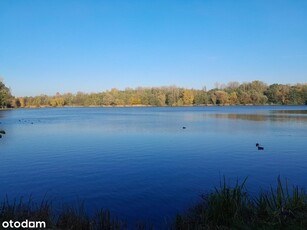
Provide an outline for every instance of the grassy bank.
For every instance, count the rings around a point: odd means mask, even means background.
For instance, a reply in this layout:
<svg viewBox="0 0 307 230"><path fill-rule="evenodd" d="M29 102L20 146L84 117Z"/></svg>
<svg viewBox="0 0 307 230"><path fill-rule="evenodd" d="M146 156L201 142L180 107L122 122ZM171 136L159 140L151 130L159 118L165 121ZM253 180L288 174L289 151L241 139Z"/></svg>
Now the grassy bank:
<svg viewBox="0 0 307 230"><path fill-rule="evenodd" d="M277 183L277 187L261 193L256 197L250 197L244 185L246 180L242 182L237 182L233 187L226 183L226 179L222 180L219 187L216 188L209 193L202 196L201 201L182 214L178 214L176 218L170 226L166 226L167 229L180 229L184 230L193 229L205 229L205 230L218 229L307 229L307 195L303 190L296 186L289 187L286 181L284 184L278 176ZM25 201L21 199L10 202L6 199L1 203L0 210L0 222L11 220L19 221L24 220L36 220L45 221L49 229L119 229L127 229L128 225L127 221L122 220L115 217L107 210L101 209L91 216L87 214L83 205L76 207L64 207L60 210L55 210L50 202L45 200L38 204L36 204L30 200ZM155 229L154 226L143 224L130 224L129 229Z"/></svg>

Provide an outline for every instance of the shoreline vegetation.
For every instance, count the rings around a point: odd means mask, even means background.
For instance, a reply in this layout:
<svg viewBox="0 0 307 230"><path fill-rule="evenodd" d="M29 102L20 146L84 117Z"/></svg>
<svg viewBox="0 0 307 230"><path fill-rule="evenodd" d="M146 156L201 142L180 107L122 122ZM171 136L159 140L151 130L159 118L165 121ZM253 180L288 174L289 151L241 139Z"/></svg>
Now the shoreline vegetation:
<svg viewBox="0 0 307 230"><path fill-rule="evenodd" d="M307 195L305 191L297 186L289 187L286 180L283 184L279 176L277 179L277 184L276 188L271 188L267 191L261 191L257 197L250 197L245 186L246 179L241 182L237 181L235 185L231 186L224 177L220 182L220 186L208 193L202 195L200 201L191 207L183 214L177 214L176 218L167 224L162 224L164 229L176 229L180 230L199 229L209 230L214 229L224 229L222 230L234 229L307 229ZM0 222L11 220L16 221L28 220L31 221L45 221L48 229L67 229L76 230L87 229L91 230L98 229L156 229L155 224L161 226L161 223L151 223L141 222L133 224L112 215L108 210L104 209L98 210L92 216L87 213L83 204L77 207L73 206L68 206L56 211L50 201L44 200L40 203L36 204L30 198L27 202L22 199L11 202L6 198L0 205Z"/></svg>
<svg viewBox="0 0 307 230"><path fill-rule="evenodd" d="M307 105L307 83L291 85L286 84L276 84L268 85L262 81L254 80L256 81L242 83L236 82L230 82L226 84L222 84L216 83L215 89L207 90L205 86L201 89L190 89L174 86L152 87L146 87L128 88L121 90L114 88L102 92L90 93L79 92L75 94L71 93L57 93L53 96L43 95L27 97L14 97L11 93L9 88L0 80L0 108L29 108L52 107L135 107L158 106L182 106L239 105Z"/></svg>
<svg viewBox="0 0 307 230"><path fill-rule="evenodd" d="M143 108L162 107L170 107L168 108L175 107L215 107L213 106L220 107L227 107L246 106L251 106L253 107L260 106L303 106L306 104L302 105L288 104L287 105L273 104L253 105L255 104L235 105L219 105L207 104L203 104L201 105L192 105L172 106L167 106L169 105L164 106L146 105L121 105L103 106L105 105L99 106L77 106L79 105L71 106L54 106L56 107L48 106L38 106L40 107L35 106L14 108L15 107L4 108L0 108L0 111L2 111L24 109L41 109L50 108L48 109L57 108Z"/></svg>

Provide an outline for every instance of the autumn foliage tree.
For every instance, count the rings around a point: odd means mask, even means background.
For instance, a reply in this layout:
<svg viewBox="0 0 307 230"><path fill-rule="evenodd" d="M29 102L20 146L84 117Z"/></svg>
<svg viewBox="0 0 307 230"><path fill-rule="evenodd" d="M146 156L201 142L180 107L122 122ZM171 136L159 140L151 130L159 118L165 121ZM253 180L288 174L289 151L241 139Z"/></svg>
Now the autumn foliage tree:
<svg viewBox="0 0 307 230"><path fill-rule="evenodd" d="M34 97L21 97L15 98L8 104L8 99L10 95L8 88L4 87L2 82L0 90L1 94L0 101L0 107L6 106L9 104L15 107L44 107L81 106L172 106L184 106L207 105L264 105L268 104L293 105L302 105L307 104L307 84L286 85L280 84L276 84L268 85L263 82L257 80L250 82L245 82L241 84L238 82L231 82L227 84L217 84L217 88L207 91L205 87L201 89L190 89L173 86L153 87L146 87L128 88L121 90L115 88L103 92L89 93L79 92L75 94L69 93L62 94L58 93L54 96L50 96L42 95Z"/></svg>

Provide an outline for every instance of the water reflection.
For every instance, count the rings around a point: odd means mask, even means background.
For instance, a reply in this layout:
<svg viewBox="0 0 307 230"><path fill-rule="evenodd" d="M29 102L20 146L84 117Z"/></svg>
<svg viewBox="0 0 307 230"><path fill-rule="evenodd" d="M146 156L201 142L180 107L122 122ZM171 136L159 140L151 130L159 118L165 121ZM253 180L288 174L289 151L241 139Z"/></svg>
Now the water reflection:
<svg viewBox="0 0 307 230"><path fill-rule="evenodd" d="M274 110L276 111L272 111L272 113L283 114L307 114L307 110Z"/></svg>
<svg viewBox="0 0 307 230"><path fill-rule="evenodd" d="M286 114L284 115L280 115L275 113L278 111L273 111L273 113L265 114L210 114L209 116L216 118L223 119L244 120L255 121L262 122L266 121L283 122L290 122L288 121L295 122L307 122L307 116L297 115L287 115L288 113L291 114L299 114L298 111L295 113L291 113L294 111L283 111L282 113ZM307 114L307 110L303 110L299 112L302 114Z"/></svg>
<svg viewBox="0 0 307 230"><path fill-rule="evenodd" d="M7 111L4 110L0 110L0 119L5 117L5 112Z"/></svg>

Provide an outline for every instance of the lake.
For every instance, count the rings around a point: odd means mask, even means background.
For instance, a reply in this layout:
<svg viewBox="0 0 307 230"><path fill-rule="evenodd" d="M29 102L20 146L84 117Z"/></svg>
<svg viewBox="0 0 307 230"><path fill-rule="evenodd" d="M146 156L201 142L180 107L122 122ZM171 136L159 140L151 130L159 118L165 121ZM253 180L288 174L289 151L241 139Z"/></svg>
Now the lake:
<svg viewBox="0 0 307 230"><path fill-rule="evenodd" d="M202 193L208 192L218 185L224 174L231 184L248 177L246 185L252 194L256 194L262 189L269 189L270 184L274 186L278 175L289 183L307 188L307 106L227 106L223 107L153 107L131 108L56 108L5 110L0 111L0 129L7 131L0 141L0 198L4 199L7 194L10 199L31 196L38 201L45 197L62 204L84 202L89 212L102 207L107 208L117 216L132 222L142 220L157 223L172 221L176 213L181 212L199 200ZM260 152L254 145L258 142L265 148Z"/></svg>

